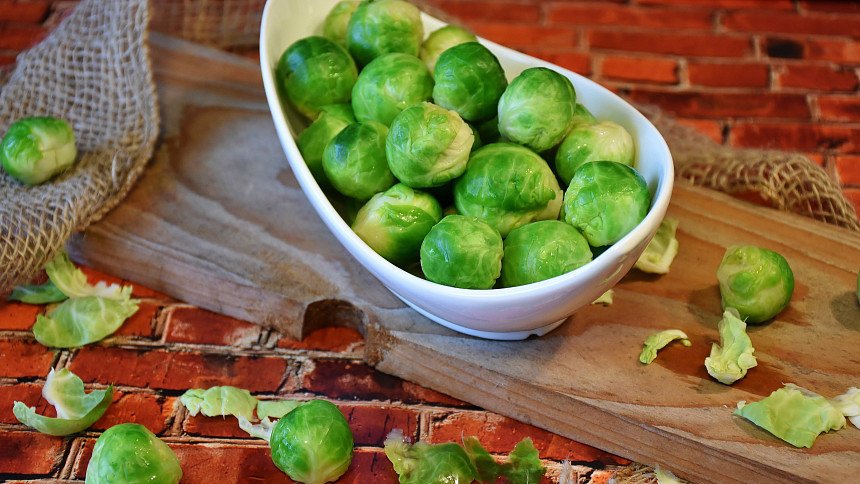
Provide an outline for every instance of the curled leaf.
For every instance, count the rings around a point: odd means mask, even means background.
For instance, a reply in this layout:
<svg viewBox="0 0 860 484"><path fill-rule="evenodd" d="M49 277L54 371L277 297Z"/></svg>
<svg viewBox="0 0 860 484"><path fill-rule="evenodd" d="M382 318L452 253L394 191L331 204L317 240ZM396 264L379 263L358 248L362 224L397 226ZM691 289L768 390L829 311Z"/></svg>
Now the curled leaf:
<svg viewBox="0 0 860 484"><path fill-rule="evenodd" d="M133 287L129 285L123 287L118 284L107 285L104 281L99 281L95 286L88 283L86 275L72 263L66 251L62 249L45 267L46 273L59 290L71 298L95 296L118 300L126 300L130 298Z"/></svg>
<svg viewBox="0 0 860 484"><path fill-rule="evenodd" d="M188 410L193 417L199 412L207 417L233 415L237 417L241 416L250 421L255 419L254 414L258 401L248 390L230 386L216 386L206 389L189 389L180 397L180 401Z"/></svg>
<svg viewBox="0 0 860 484"><path fill-rule="evenodd" d="M669 217L665 217L655 234L643 252L634 264L635 268L644 272L660 274L664 274L668 273L671 265L678 252L679 244L675 234L680 220Z"/></svg>
<svg viewBox="0 0 860 484"><path fill-rule="evenodd" d="M29 284L15 287L7 300L19 301L30 304L45 304L59 302L65 300L68 296L63 293L50 279L41 285Z"/></svg>
<svg viewBox="0 0 860 484"><path fill-rule="evenodd" d="M729 385L742 378L746 375L747 370L757 365L757 360L753 354L754 350L750 339L746 332L746 323L740 319L739 314L734 308L727 308L723 314L723 318L719 323L718 327L721 339L721 345L713 344L710 356L705 359L705 365L709 374L723 384Z"/></svg>
<svg viewBox="0 0 860 484"><path fill-rule="evenodd" d="M653 334L647 337L644 343L644 347L641 352L639 358L640 362L644 364L650 364L656 357L658 351L663 348L676 339L680 339L683 346L692 346L687 336L683 331L675 329L668 329Z"/></svg>
<svg viewBox="0 0 860 484"><path fill-rule="evenodd" d="M39 431L50 435L61 436L68 435L82 431L88 428L100 418L111 404L113 393L112 385L104 390L94 390L89 393L85 392L83 381L68 369L64 368L57 372L52 369L47 378L42 392L45 399L56 408L57 418L48 417L37 414L34 407L29 407L19 400L13 403L13 413L20 422Z"/></svg>
<svg viewBox="0 0 860 484"><path fill-rule="evenodd" d="M860 389L852 386L847 392L832 399L830 401L854 426L860 428Z"/></svg>
<svg viewBox="0 0 860 484"><path fill-rule="evenodd" d="M123 323L127 319L137 311L139 301L131 299L119 300L109 299L101 297L90 296L88 297L75 297L66 300L46 316L38 315L37 320L32 329L35 337L40 343L46 346L60 348L68 348L81 346L98 341L114 333Z"/></svg>

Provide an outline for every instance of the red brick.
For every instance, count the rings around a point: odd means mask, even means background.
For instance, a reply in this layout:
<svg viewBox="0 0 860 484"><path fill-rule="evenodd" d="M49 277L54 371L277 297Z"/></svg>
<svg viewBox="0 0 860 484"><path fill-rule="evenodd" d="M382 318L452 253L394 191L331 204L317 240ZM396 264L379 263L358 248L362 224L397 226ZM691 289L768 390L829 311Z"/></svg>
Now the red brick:
<svg viewBox="0 0 860 484"><path fill-rule="evenodd" d="M764 88L768 87L770 83L770 67L764 64L721 62L691 61L688 65L688 77L690 84L695 85L713 87L731 87Z"/></svg>
<svg viewBox="0 0 860 484"><path fill-rule="evenodd" d="M812 65L786 64L777 71L777 79L780 86L788 88L800 88L809 90L828 91L854 91L858 86L858 78L853 69L842 67L835 68L828 65Z"/></svg>
<svg viewBox="0 0 860 484"><path fill-rule="evenodd" d="M683 125L690 127L714 140L717 144L722 144L724 140L723 127L721 123L717 121L698 119L689 119L679 118L674 120Z"/></svg>
<svg viewBox="0 0 860 484"><path fill-rule="evenodd" d="M711 29L714 25L714 16L710 10L700 9L687 9L631 6L627 5L606 5L602 3L557 3L553 2L547 4L547 22L551 24L626 26L671 29Z"/></svg>
<svg viewBox="0 0 860 484"><path fill-rule="evenodd" d="M530 25L499 23L481 23L471 24L477 35L513 49L521 50L525 48L570 47L578 45L578 35L574 29L557 27L544 27L537 25Z"/></svg>
<svg viewBox="0 0 860 484"><path fill-rule="evenodd" d="M732 126L730 136L730 142L733 146L771 148L794 151L809 152L824 150L833 150L843 153L851 153L860 150L860 128L836 125L823 125L807 123L769 123L741 121Z"/></svg>
<svg viewBox="0 0 860 484"><path fill-rule="evenodd" d="M488 1L439 1L433 2L446 14L469 23L476 21L525 23L537 23L540 18L540 6L536 4L506 1Z"/></svg>
<svg viewBox="0 0 860 484"><path fill-rule="evenodd" d="M126 385L146 388L184 391L190 388L206 388L218 385L231 385L247 389L252 392L276 392L283 380L287 366L286 360L276 357L257 356L259 357L203 354L192 352L180 352L117 348L94 346L77 353L72 357L69 368L86 382L96 381L103 384Z"/></svg>
<svg viewBox="0 0 860 484"><path fill-rule="evenodd" d="M45 305L30 304L0 299L0 330L30 330L37 318L37 315L45 311Z"/></svg>
<svg viewBox="0 0 860 484"><path fill-rule="evenodd" d="M122 326L113 334L115 335L151 338L154 336L153 331L153 323L160 306L142 300L138 305L138 310L122 324Z"/></svg>
<svg viewBox="0 0 860 484"><path fill-rule="evenodd" d="M591 58L589 54L581 52L565 50L547 50L539 47L528 48L522 51L527 54L584 76L588 76L592 73L591 66Z"/></svg>
<svg viewBox="0 0 860 484"><path fill-rule="evenodd" d="M61 466L65 446L65 442L63 438L52 436L34 431L23 432L15 431L8 431L3 434L2 450L0 454L0 475L26 475L30 477L50 475Z"/></svg>
<svg viewBox="0 0 860 484"><path fill-rule="evenodd" d="M278 339L278 348L291 349L313 350L335 352L344 352L353 351L364 346L364 339L362 335L354 329L345 327L325 327L312 332L300 341L285 336Z"/></svg>
<svg viewBox="0 0 860 484"><path fill-rule="evenodd" d="M42 384L24 383L20 383L15 385L8 385L0 386L0 423L9 424L20 424L12 411L13 406L15 401L21 401L29 407L36 407L38 413L45 414L44 409L48 404L41 398Z"/></svg>
<svg viewBox="0 0 860 484"><path fill-rule="evenodd" d="M169 312L164 337L165 342L204 344L240 347L249 347L258 343L263 332L262 326L194 307L178 307Z"/></svg>
<svg viewBox="0 0 860 484"><path fill-rule="evenodd" d="M46 29L41 26L35 25L4 25L0 24L0 49L19 50L25 50L35 45L43 39L47 34Z"/></svg>
<svg viewBox="0 0 860 484"><path fill-rule="evenodd" d="M727 12L723 17L722 23L724 27L731 30L747 32L759 32L840 36L856 36L860 26L860 15L843 14L825 14L817 13L799 14L791 12L781 12L762 10L745 9Z"/></svg>
<svg viewBox="0 0 860 484"><path fill-rule="evenodd" d="M232 415L224 416L216 416L210 417L199 413L194 416L188 416L183 423L183 431L192 436L230 438L249 438L249 434L239 427L238 419Z"/></svg>
<svg viewBox="0 0 860 484"><path fill-rule="evenodd" d="M835 157L835 163L838 175L840 180L843 184L860 186L860 154L840 154Z"/></svg>
<svg viewBox="0 0 860 484"><path fill-rule="evenodd" d="M417 410L383 404L369 405L356 405L338 404L341 410L347 418L355 440L355 444L359 446L382 446L389 433L393 430L401 430L407 436L417 436L419 416Z"/></svg>
<svg viewBox="0 0 860 484"><path fill-rule="evenodd" d="M0 339L0 355L4 355L0 360L0 375L9 378L45 378L49 373L55 354L49 349L35 341L23 340L14 340Z"/></svg>
<svg viewBox="0 0 860 484"><path fill-rule="evenodd" d="M834 0L802 0L798 2L799 6L802 11L832 12L853 13L860 13L860 3L854 1Z"/></svg>
<svg viewBox="0 0 860 484"><path fill-rule="evenodd" d="M412 403L434 403L448 405L464 405L464 403L445 395L419 386L401 379L377 371L364 363L338 360L320 360L315 360L311 370L302 375L302 387L308 391L334 398L347 398L359 400L391 400Z"/></svg>
<svg viewBox="0 0 860 484"><path fill-rule="evenodd" d="M856 64L860 63L860 41L856 40L831 39L823 38L810 38L805 40L806 54L805 58L811 60L818 60L831 61L846 64Z"/></svg>
<svg viewBox="0 0 860 484"><path fill-rule="evenodd" d="M749 38L740 36L681 33L650 32L636 31L629 29L620 30L610 29L597 29L588 32L588 41L591 49L605 49L609 50L645 52L660 54L691 56L730 57L745 57L753 54L753 44Z"/></svg>
<svg viewBox="0 0 860 484"><path fill-rule="evenodd" d="M103 431L115 425L128 422L133 422L143 425L156 434L161 434L167 430L167 422L173 411L173 406L176 399L163 397L149 393L125 392L115 388L112 403L105 413L90 429L94 431ZM87 388L88 393L91 388Z"/></svg>
<svg viewBox="0 0 860 484"><path fill-rule="evenodd" d="M816 97L817 104L819 113L822 120L831 121L860 122L860 98L855 94L845 95L820 95Z"/></svg>
<svg viewBox="0 0 860 484"><path fill-rule="evenodd" d="M483 447L493 454L508 454L519 441L526 437L531 438L541 458L561 460L567 459L577 462L598 463L604 465L628 465L630 461L589 446L561 437L536 427L488 412L462 412L455 412L433 422L430 429L432 443L451 442L460 442L463 436L476 436Z"/></svg>
<svg viewBox="0 0 860 484"><path fill-rule="evenodd" d="M801 94L790 94L755 92L678 92L649 90L634 88L629 95L635 101L656 105L679 117L742 117L808 119L810 114L805 96Z"/></svg>
<svg viewBox="0 0 860 484"><path fill-rule="evenodd" d="M650 57L615 56L609 55L603 58L600 69L601 76L610 79L663 84L676 84L678 80L678 65L676 61L670 59Z"/></svg>
<svg viewBox="0 0 860 484"><path fill-rule="evenodd" d="M668 5L673 7L682 5L688 7L731 9L772 9L795 10L794 0L635 0L635 3L646 5Z"/></svg>
<svg viewBox="0 0 860 484"><path fill-rule="evenodd" d="M40 23L45 20L51 4L51 1L28 1L24 2L11 0L0 0L0 22Z"/></svg>

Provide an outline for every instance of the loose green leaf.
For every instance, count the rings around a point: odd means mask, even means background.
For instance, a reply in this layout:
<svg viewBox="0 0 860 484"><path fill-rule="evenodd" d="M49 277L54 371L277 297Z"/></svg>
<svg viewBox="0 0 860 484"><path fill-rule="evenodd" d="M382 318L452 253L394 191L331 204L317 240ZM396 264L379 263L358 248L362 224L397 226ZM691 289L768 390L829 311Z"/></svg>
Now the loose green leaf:
<svg viewBox="0 0 860 484"><path fill-rule="evenodd" d="M130 298L133 287L129 285L123 287L118 284L107 285L104 281L99 281L95 286L88 283L86 275L72 263L66 251L61 249L52 261L47 264L45 269L52 282L65 294L71 298L95 296L124 301Z"/></svg>
<svg viewBox="0 0 860 484"><path fill-rule="evenodd" d="M60 348L78 347L101 340L113 333L122 325L124 321L137 311L139 301L131 299L117 300L93 296L87 297L76 297L66 300L46 316L38 315L37 320L33 327L33 333L38 342L46 346Z"/></svg>
<svg viewBox="0 0 860 484"><path fill-rule="evenodd" d="M65 293L63 293L50 279L41 285L29 284L15 287L7 300L14 301L18 301L30 304L45 304L59 302L69 298Z"/></svg>
<svg viewBox="0 0 860 484"><path fill-rule="evenodd" d="M676 233L679 220L669 217L665 217L655 234L647 246L645 250L635 262L634 267L639 270L645 272L659 274L665 274L669 272L671 264L678 252L679 247L679 243L676 237Z"/></svg>
<svg viewBox="0 0 860 484"><path fill-rule="evenodd" d="M256 408L257 417L261 420L268 418L281 418L296 408L304 402L289 400L280 400L276 401L260 400L257 404L257 410Z"/></svg>
<svg viewBox="0 0 860 484"><path fill-rule="evenodd" d="M755 367L757 364L752 343L746 332L746 323L741 320L737 311L733 308L728 308L723 312L723 317L718 326L722 345L713 344L710 356L705 359L705 365L709 374L722 383L729 385L744 377L748 369Z"/></svg>
<svg viewBox="0 0 860 484"><path fill-rule="evenodd" d="M240 428L251 436L265 440L266 442L270 442L272 433L277 420L273 421L268 418L264 418L255 424L251 422L242 415L237 416L238 423Z"/></svg>
<svg viewBox="0 0 860 484"><path fill-rule="evenodd" d="M607 306L612 305L614 298L614 289L610 289L605 292L599 297L590 304L601 304Z"/></svg>
<svg viewBox="0 0 860 484"><path fill-rule="evenodd" d="M501 465L500 470L500 475L506 478L510 484L531 484L540 482L546 470L539 458L539 454L530 438L524 438L518 443L510 454L508 462Z"/></svg>
<svg viewBox="0 0 860 484"><path fill-rule="evenodd" d="M796 447L811 448L820 433L846 427L845 415L825 398L794 385L789 384L775 391L760 401L750 403L740 402L737 409L734 413L749 420L758 426Z"/></svg>
<svg viewBox="0 0 860 484"><path fill-rule="evenodd" d="M856 427L860 428L860 389L852 386L846 393L838 396L830 400L833 405Z"/></svg>
<svg viewBox="0 0 860 484"><path fill-rule="evenodd" d="M683 331L675 329L671 329L658 332L648 336L644 342L644 347L639 357L640 362L646 364L650 364L656 357L658 350L663 348L676 339L680 339L683 346L692 346L687 336Z"/></svg>
<svg viewBox="0 0 860 484"><path fill-rule="evenodd" d="M21 401L14 402L13 413L20 422L48 435L63 436L86 430L101 417L111 403L113 394L113 385L104 390L94 390L88 394L85 391L83 382L79 377L64 367L56 373L52 369L47 378L42 392L45 399L56 408L57 417L53 418L37 414L34 407L29 407Z"/></svg>
<svg viewBox="0 0 860 484"><path fill-rule="evenodd" d="M247 390L231 386L216 386L206 389L189 389L180 397L180 401L189 411L190 415L195 416L199 411L207 417L233 415L237 417L241 416L248 420L254 420L254 413L258 403L257 399Z"/></svg>

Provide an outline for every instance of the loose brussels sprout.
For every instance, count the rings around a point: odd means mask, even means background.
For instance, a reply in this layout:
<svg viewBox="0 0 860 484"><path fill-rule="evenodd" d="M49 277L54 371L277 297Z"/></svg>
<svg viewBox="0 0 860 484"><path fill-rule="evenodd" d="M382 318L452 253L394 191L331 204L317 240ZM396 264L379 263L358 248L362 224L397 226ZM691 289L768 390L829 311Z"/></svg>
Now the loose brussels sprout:
<svg viewBox="0 0 860 484"><path fill-rule="evenodd" d="M76 138L72 129L65 121L52 117L31 117L19 120L12 124L0 144L0 164L9 175L28 185L35 185L45 182L69 168L74 162L77 155Z"/></svg>
<svg viewBox="0 0 860 484"><path fill-rule="evenodd" d="M500 275L504 250L502 238L497 231L481 219L464 215L447 215L431 229L421 244L420 255L420 264L425 277L430 281L449 286L471 289L491 289Z"/></svg>
<svg viewBox="0 0 860 484"><path fill-rule="evenodd" d="M471 128L457 113L428 102L423 102L407 108L397 115L392 122L386 141L386 154L389 166L393 174L402 182L414 188L423 188L440 186L461 175L465 171L474 140L474 134Z"/></svg>
<svg viewBox="0 0 860 484"><path fill-rule="evenodd" d="M500 98L498 106L499 128L501 135L510 140L527 146L538 152L542 152L558 145L567 133L572 125L576 103L576 93L573 85L568 78L553 70L542 67L533 67L525 70L512 80Z"/></svg>
<svg viewBox="0 0 860 484"><path fill-rule="evenodd" d="M586 108L581 103L576 103L574 111L574 117L572 125L597 123L598 121L596 117Z"/></svg>
<svg viewBox="0 0 860 484"><path fill-rule="evenodd" d="M306 484L321 484L336 480L345 473L352 461L354 438L346 419L340 410L333 403L323 400L312 400L297 407L278 420L274 427L270 439L271 453L274 464L289 476L292 480Z"/></svg>
<svg viewBox="0 0 860 484"><path fill-rule="evenodd" d="M591 261L592 253L587 241L581 233L569 224L556 220L544 220L526 224L510 231L504 242L504 254L500 279L501 284L506 287L523 285L548 279L571 271Z"/></svg>
<svg viewBox="0 0 860 484"><path fill-rule="evenodd" d="M539 155L525 147L512 143L494 143L483 146L472 154L465 173L454 182L454 201L459 213L479 218L487 222L504 237L514 228L532 221L557 219L564 197L554 173Z"/></svg>
<svg viewBox="0 0 860 484"><path fill-rule="evenodd" d="M182 472L178 458L170 447L144 426L134 423L123 423L108 428L96 441L91 458L87 467L85 483L90 484L114 483L118 484L147 483L174 484L179 482L182 476Z"/></svg>
<svg viewBox="0 0 860 484"><path fill-rule="evenodd" d="M346 37L348 50L358 64L363 67L377 57L390 53L402 53L417 57L424 37L424 31L419 9L413 5L401 0L368 0L361 3L351 17L347 26Z"/></svg>
<svg viewBox="0 0 860 484"><path fill-rule="evenodd" d="M434 102L443 107L454 110L466 121L482 121L496 116L499 99L508 85L504 70L496 57L488 48L477 42L468 42L451 47L440 55L433 71L434 85L432 93Z"/></svg>
<svg viewBox="0 0 860 484"><path fill-rule="evenodd" d="M321 36L309 36L292 43L284 52L277 63L275 74L288 99L299 112L311 119L315 119L323 106L349 102L358 73L355 63L344 47L329 39Z"/></svg>
<svg viewBox="0 0 860 484"><path fill-rule="evenodd" d="M322 107L319 117L307 128L300 133L296 139L297 146L310 171L318 182L326 181L322 164L323 154L326 146L337 134L347 126L356 122L352 109L351 104L336 104Z"/></svg>
<svg viewBox="0 0 860 484"><path fill-rule="evenodd" d="M421 242L433 226L441 220L443 215L441 206L433 196L427 193L415 190L404 184L399 183L386 190L375 195L360 209L352 226L354 232L381 256L395 264L400 265L418 261Z"/></svg>
<svg viewBox="0 0 860 484"><path fill-rule="evenodd" d="M323 36L340 44L346 46L347 27L350 19L360 3L360 0L341 0L329 12L323 22Z"/></svg>
<svg viewBox="0 0 860 484"><path fill-rule="evenodd" d="M323 156L323 167L326 177L339 192L346 196L362 200L367 200L377 193L390 187L395 183L395 179L388 166L385 153L385 141L389 129L383 124L373 121L352 123L339 132L326 146Z"/></svg>
<svg viewBox="0 0 860 484"><path fill-rule="evenodd" d="M639 224L647 214L650 204L650 193L643 177L632 167L614 161L595 161L581 166L575 174L564 195L563 220L582 231L591 246L606 246L615 243Z"/></svg>
<svg viewBox="0 0 860 484"><path fill-rule="evenodd" d="M437 60L444 51L456 45L467 42L478 42L477 37L471 32L461 27L452 25L446 25L430 33L421 45L419 53L419 57L427 66L429 71L433 72Z"/></svg>
<svg viewBox="0 0 860 484"><path fill-rule="evenodd" d="M555 167L560 179L565 183L569 182L578 168L583 164L594 161L613 161L632 166L634 162L635 148L633 138L624 127L611 121L602 121L597 123L587 124L576 124L566 136L557 150L555 158Z"/></svg>
<svg viewBox="0 0 860 484"><path fill-rule="evenodd" d="M794 289L794 278L792 270L784 257L774 251L750 245L740 245L728 247L717 269L717 273L723 309L734 308L739 312L741 318L750 323L761 323L774 317L788 305Z"/></svg>
<svg viewBox="0 0 860 484"><path fill-rule="evenodd" d="M425 65L416 57L405 54L393 53L376 58L365 67L359 75L352 92L352 105L356 119L360 121L373 120L389 126L396 115L406 108L419 102L432 100L433 80Z"/></svg>

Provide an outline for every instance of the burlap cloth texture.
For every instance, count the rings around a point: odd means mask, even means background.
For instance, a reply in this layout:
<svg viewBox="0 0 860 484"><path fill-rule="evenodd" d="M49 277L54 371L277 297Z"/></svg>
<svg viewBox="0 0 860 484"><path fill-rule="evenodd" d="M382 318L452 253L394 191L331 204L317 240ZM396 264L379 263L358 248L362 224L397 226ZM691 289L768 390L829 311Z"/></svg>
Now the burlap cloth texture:
<svg viewBox="0 0 860 484"><path fill-rule="evenodd" d="M160 32L214 47L229 49L255 49L265 0L150 0L118 0L106 1L84 0L46 40L20 56L4 87L0 78L0 132L4 133L11 123L24 116L49 115L62 117L71 123L77 135L81 154L73 170L39 187L27 188L2 172L0 178L0 295L35 276L74 233L82 231L122 200L151 158L158 132L159 117L147 46L147 28L151 13L151 27ZM731 194L756 194L777 209L789 211L860 232L860 222L852 205L843 196L840 185L816 164L800 154L769 150L737 149L721 145L698 132L676 122L658 109L650 106L637 106L664 135L674 158L677 178ZM451 22L430 5L418 4L432 15Z"/></svg>

